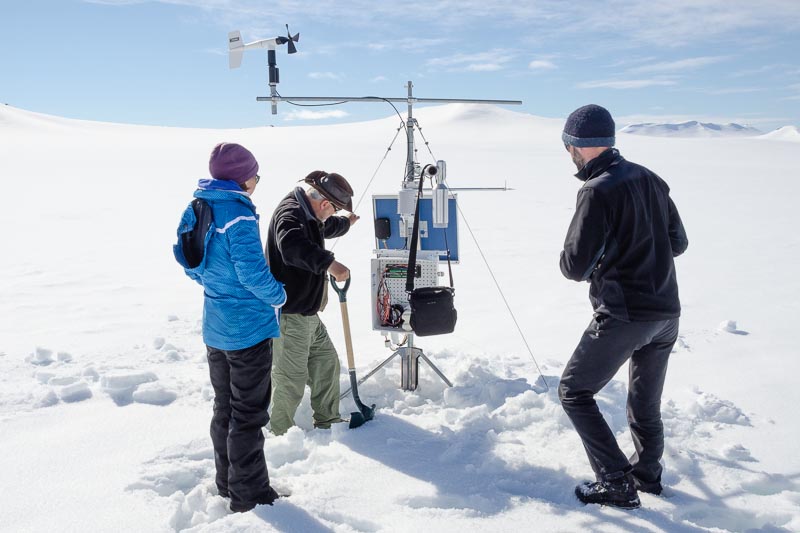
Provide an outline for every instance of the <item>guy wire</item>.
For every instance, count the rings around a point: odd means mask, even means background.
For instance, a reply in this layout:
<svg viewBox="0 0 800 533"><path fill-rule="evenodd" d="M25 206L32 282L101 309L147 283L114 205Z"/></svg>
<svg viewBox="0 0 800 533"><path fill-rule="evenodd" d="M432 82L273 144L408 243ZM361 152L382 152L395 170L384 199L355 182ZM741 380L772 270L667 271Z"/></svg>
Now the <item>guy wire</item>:
<svg viewBox="0 0 800 533"><path fill-rule="evenodd" d="M480 254L509 313L538 372L547 391L549 392L549 386L536 360L531 348L502 290L489 263L472 230L464 213L461 209L459 204L456 200L455 205L465 224ZM427 140L422 132L422 129L417 121L417 127L434 162L438 161L432 152ZM445 179L444 181L447 186L451 198L456 199Z"/></svg>
<svg viewBox="0 0 800 533"><path fill-rule="evenodd" d="M383 157L376 168L358 200L353 210L357 210L375 178L381 167L388 155L401 130L406 125L401 116L401 124L397 129L395 134ZM337 238L331 246L330 250L333 251L340 240Z"/></svg>

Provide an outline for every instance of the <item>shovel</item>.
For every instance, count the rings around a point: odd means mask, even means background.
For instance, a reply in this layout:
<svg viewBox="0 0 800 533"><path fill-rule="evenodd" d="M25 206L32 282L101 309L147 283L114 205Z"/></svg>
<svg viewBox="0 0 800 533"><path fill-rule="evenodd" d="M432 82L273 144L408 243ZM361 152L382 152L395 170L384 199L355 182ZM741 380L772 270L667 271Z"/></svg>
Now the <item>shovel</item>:
<svg viewBox="0 0 800 533"><path fill-rule="evenodd" d="M345 337L347 355L348 369L352 393L354 401L359 411L351 413L349 428L355 428L374 418L375 404L370 407L368 407L361 402L357 388L358 384L356 375L347 304L346 295L351 279L347 279L342 288L338 286L335 279L331 276L330 281L339 298Z"/></svg>

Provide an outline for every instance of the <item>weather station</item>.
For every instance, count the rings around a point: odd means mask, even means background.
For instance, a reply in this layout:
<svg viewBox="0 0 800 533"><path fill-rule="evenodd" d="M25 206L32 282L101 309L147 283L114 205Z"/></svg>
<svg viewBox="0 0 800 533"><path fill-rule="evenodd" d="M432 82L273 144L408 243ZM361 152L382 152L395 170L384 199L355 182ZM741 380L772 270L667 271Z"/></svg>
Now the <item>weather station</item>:
<svg viewBox="0 0 800 533"><path fill-rule="evenodd" d="M415 342L415 337L452 333L456 320L452 264L460 262L459 214L474 241L474 236L458 203L458 191L510 190L506 187L480 187L456 188L448 186L446 161L435 158L413 112L415 104L446 104L455 103L509 105L522 105L520 100L436 98L420 98L413 94L414 83L407 81L405 97L349 96L281 96L277 89L280 80L276 60L276 47L286 43L288 54L295 53L300 34L291 35L287 27L287 36L243 44L239 31L229 33L229 68L238 68L245 50L268 49L270 96L257 97L257 101L270 103L272 114L277 114L278 103L284 102L294 105L337 105L349 102L390 104L401 119L401 124L381 163L391 149L401 130L405 130L406 144L406 159L399 191L395 194L376 194L372 196L373 219L375 230L375 247L371 261L371 327L384 336L384 345L392 351L391 355L356 382L354 368L350 369L351 389L343 393L342 398L352 391L357 399L357 387L398 356L401 362L401 388L409 392L418 388L419 360L423 360L447 386L452 386L451 382ZM421 136L433 162L424 165L417 160L417 133ZM406 117L401 116L394 103L403 103L407 105ZM365 190L365 195L380 168L380 163ZM442 285L442 278L449 280L449 285Z"/></svg>

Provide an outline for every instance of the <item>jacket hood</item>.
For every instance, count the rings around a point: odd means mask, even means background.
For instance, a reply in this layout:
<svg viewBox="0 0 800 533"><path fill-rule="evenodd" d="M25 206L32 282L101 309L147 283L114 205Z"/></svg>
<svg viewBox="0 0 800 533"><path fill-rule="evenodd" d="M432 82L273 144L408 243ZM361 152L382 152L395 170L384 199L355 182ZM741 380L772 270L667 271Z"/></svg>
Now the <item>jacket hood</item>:
<svg viewBox="0 0 800 533"><path fill-rule="evenodd" d="M252 209L255 209L249 194L241 189L238 184L230 181L205 178L198 181L198 189L194 192L193 196L210 202L224 200L240 201Z"/></svg>

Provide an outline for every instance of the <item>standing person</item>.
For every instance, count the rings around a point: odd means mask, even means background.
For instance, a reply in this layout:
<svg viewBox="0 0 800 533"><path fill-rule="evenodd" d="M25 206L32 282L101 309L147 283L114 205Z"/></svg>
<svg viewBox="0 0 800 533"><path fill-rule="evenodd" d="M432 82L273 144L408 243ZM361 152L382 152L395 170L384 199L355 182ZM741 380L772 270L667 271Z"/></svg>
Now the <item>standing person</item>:
<svg viewBox="0 0 800 533"><path fill-rule="evenodd" d="M207 348L210 378L215 394L211 431L216 467L216 486L221 496L230 497L230 510L244 513L259 504L271 504L279 496L270 484L263 448L264 438L262 430L269 420L268 409L271 391L272 339L279 336L278 315L287 298L283 287L271 274L262 251L257 215L251 197L259 181L258 164L252 153L239 144L219 143L212 151L209 162L210 179L201 179L194 195L196 199L185 211L178 230L179 240L174 253L188 275L204 287L203 338Z"/></svg>
<svg viewBox="0 0 800 533"><path fill-rule="evenodd" d="M575 110L567 119L562 139L578 170L576 177L585 182L578 193L576 210L568 231L560 260L561 271L568 279L590 282L590 300L594 309L594 316L564 370L559 387L559 396L563 407L581 438L597 480L576 486L575 494L583 502L634 508L641 506L637 490L660 495L664 438L660 404L670 352L678 336L680 305L673 258L683 253L688 245L687 237L666 182L645 167L626 161L613 146L615 142L615 124L609 112L598 105L588 105ZM627 411L635 452L630 459L622 453L613 434L599 410L594 397L630 359Z"/></svg>
<svg viewBox="0 0 800 533"><path fill-rule="evenodd" d="M304 186L295 188L279 203L270 222L266 250L270 267L275 278L285 284L287 300L280 318L280 338L276 339L274 350L273 390L271 428L276 435L284 434L294 423L294 415L302 399L307 384L310 388L314 427L326 429L330 427L331 423L342 421L339 411L339 381L340 367L338 355L318 314L327 301L327 272L338 282L348 279L350 274L347 267L335 260L333 253L325 249L324 239L342 236L360 218L352 212L352 188L342 175L318 170L310 173L304 180ZM347 216L333 216L342 208L348 212Z"/></svg>

